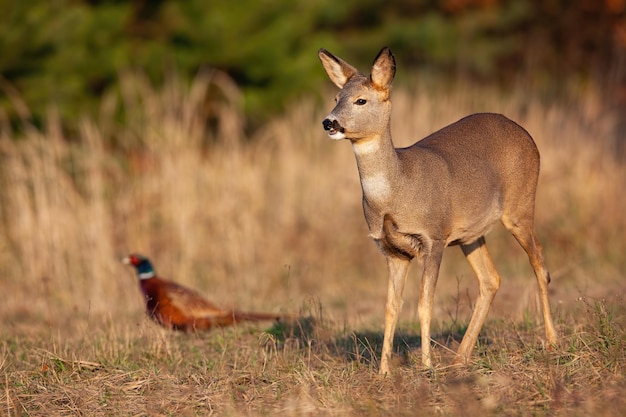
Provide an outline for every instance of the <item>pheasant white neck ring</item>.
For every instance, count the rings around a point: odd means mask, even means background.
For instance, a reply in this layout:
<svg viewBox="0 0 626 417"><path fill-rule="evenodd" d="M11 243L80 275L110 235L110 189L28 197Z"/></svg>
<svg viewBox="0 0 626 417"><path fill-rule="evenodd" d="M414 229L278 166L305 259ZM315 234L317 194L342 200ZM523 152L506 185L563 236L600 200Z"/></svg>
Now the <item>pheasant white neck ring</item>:
<svg viewBox="0 0 626 417"><path fill-rule="evenodd" d="M153 278L156 275L154 271L150 271L146 272L139 272L138 275L139 279L141 280Z"/></svg>

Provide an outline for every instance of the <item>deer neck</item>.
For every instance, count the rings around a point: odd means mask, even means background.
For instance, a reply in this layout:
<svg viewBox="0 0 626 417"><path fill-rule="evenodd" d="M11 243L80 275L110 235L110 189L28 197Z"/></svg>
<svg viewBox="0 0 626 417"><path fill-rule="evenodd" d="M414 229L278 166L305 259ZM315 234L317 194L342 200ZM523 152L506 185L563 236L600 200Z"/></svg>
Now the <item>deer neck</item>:
<svg viewBox="0 0 626 417"><path fill-rule="evenodd" d="M397 176L399 161L398 156L394 147L389 129L383 135L377 135L352 142L353 150L355 155L364 197L367 201L374 202L384 202L390 200L394 187L394 180Z"/></svg>

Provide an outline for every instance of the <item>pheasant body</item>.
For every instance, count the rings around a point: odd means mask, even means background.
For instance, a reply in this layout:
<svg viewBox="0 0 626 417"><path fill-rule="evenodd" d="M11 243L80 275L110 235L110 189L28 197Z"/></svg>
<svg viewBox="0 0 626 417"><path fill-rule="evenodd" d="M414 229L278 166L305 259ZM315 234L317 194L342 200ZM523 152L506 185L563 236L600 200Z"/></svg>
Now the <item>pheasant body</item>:
<svg viewBox="0 0 626 417"><path fill-rule="evenodd" d="M268 321L280 319L281 314L243 312L236 310L228 310L222 309L209 301L193 290L173 282L158 277L148 259L142 255L132 254L123 259L123 262L135 266L140 283L140 287L145 299L146 312L149 317L164 327L175 330L180 330L188 332L200 330L209 330L214 327L223 327L246 321Z"/></svg>

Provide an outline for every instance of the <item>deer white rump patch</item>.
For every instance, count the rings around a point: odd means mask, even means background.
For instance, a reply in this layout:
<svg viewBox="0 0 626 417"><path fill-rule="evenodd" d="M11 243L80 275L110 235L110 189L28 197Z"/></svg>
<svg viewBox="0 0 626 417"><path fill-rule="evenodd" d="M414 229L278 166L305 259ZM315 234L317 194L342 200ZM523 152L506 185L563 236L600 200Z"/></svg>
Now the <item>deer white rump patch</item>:
<svg viewBox="0 0 626 417"><path fill-rule="evenodd" d="M390 196L391 192L391 186L389 182L385 176L381 174L377 174L370 176L361 178L361 183L364 195L369 198L376 199L384 199Z"/></svg>

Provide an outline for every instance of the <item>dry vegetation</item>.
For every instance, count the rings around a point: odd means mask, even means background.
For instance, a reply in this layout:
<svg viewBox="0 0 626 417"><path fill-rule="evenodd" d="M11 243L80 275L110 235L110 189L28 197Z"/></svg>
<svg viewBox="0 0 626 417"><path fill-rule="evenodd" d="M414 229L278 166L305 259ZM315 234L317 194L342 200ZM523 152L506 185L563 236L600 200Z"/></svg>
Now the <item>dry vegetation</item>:
<svg viewBox="0 0 626 417"><path fill-rule="evenodd" d="M416 321L417 267L407 287L396 347L398 354L393 375L383 378L375 374L381 342L386 279L385 261L368 238L361 210L358 176L349 144L328 142L320 124L325 111L304 100L250 139L244 133L236 88L218 73L201 76L189 87L171 81L164 89L154 89L138 77L126 78L121 102L105 97L98 121L85 120L75 138L64 134L52 113L44 131L28 128L18 137L5 126L0 133L1 182L0 283L4 295L0 310L0 416L33 415L458 415L471 416L498 415L621 416L626 408L626 267L625 168L614 154L614 118L605 114L600 100L587 92L576 102L548 105L531 96L459 89L416 95L398 88L394 97L394 135L402 146L473 111L501 111L526 127L536 140L543 157L537 209L537 229L552 271L551 297L562 344L555 350L544 351L536 318L535 283L526 255L501 228L487 236L503 281L471 365L464 369L447 368L471 309L476 290L473 276L457 248L446 251L436 300L435 341L436 368L429 373L415 366L420 344ZM220 304L258 310L298 312L308 319L296 325L249 326L197 335L166 333L144 318L134 273L118 262L129 251L150 255L161 275L192 286ZM123 129L114 122L121 112L131 122ZM207 134L204 114L216 121ZM212 107L205 99L210 89Z"/></svg>

